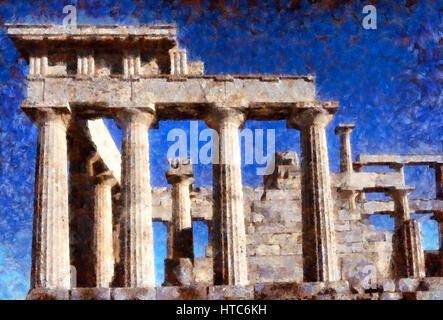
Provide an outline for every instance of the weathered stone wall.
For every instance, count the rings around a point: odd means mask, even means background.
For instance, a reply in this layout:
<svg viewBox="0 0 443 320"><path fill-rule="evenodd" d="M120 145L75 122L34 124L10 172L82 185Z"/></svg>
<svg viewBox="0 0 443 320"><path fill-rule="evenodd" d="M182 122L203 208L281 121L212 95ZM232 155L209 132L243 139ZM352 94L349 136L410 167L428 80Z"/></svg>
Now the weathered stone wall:
<svg viewBox="0 0 443 320"><path fill-rule="evenodd" d="M265 186L244 187L245 219L247 238L248 271L250 283L291 282L303 282L301 203L300 171L297 160L282 165L277 159L275 174L265 178ZM392 231L376 231L371 220L365 219L364 205L359 205L351 213L347 208L347 202L339 198L334 187L333 194L335 201L335 217L336 245L341 279L356 283L360 283L366 279L381 279L392 278ZM191 192L191 209L193 220L206 221L209 225L212 218L212 187L199 187ZM169 222L171 218L171 200L170 187L153 188L153 217L155 221ZM209 285L212 281L212 269L211 248L209 243L206 257L195 258L195 278L198 283ZM296 157L295 152L289 156Z"/></svg>

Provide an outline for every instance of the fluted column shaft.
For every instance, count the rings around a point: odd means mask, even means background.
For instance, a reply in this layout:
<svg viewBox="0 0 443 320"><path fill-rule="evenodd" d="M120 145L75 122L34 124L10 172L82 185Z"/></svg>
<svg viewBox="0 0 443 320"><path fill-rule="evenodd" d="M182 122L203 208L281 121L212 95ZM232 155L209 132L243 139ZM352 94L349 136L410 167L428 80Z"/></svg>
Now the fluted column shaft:
<svg viewBox="0 0 443 320"><path fill-rule="evenodd" d="M218 162L213 164L213 188L214 232L213 236L214 260L214 285L244 285L248 283L248 275L246 253L246 238L244 217L242 179L241 170L241 155L238 129L244 122L245 116L237 110L215 107L206 119L207 125L218 132L219 140L214 142L213 152L218 152L219 157Z"/></svg>
<svg viewBox="0 0 443 320"><path fill-rule="evenodd" d="M415 219L411 219L408 201L408 194L413 190L406 188L402 189L394 190L390 193L394 200L395 229L393 238L394 256L394 273L397 278L409 277L412 278L418 278L425 277L425 265L424 252L422 242L421 229L419 223Z"/></svg>
<svg viewBox="0 0 443 320"><path fill-rule="evenodd" d="M189 189L192 180L182 180L172 185L172 196L173 218L174 227L173 254L173 258L193 258L193 245L191 211L191 205Z"/></svg>
<svg viewBox="0 0 443 320"><path fill-rule="evenodd" d="M108 288L113 278L114 274L113 226L112 203L112 188L116 181L112 176L107 174L96 177L94 193L94 244L96 255L96 287Z"/></svg>
<svg viewBox="0 0 443 320"><path fill-rule="evenodd" d="M305 282L328 281L334 281L339 280L335 244L335 236L333 202L331 192L331 186L327 142L325 128L333 117L333 112L318 108L308 108L294 113L287 126L300 129L301 137L302 197L303 267Z"/></svg>
<svg viewBox="0 0 443 320"><path fill-rule="evenodd" d="M190 185L194 182L192 167L189 159L169 159L170 163L170 167L166 174L167 181L172 185L172 230L169 231L172 236L172 243L168 243L172 248L171 258L165 259L165 285L183 285L187 286L192 285L194 280L193 273L193 261L194 257L193 242L193 234L191 212Z"/></svg>
<svg viewBox="0 0 443 320"><path fill-rule="evenodd" d="M67 118L53 109L37 110L38 142L35 185L35 207L33 229L32 266L31 275L31 288L41 287L51 289L69 289L71 285L70 276L69 220L68 209L67 142L66 138L67 124Z"/></svg>
<svg viewBox="0 0 443 320"><path fill-rule="evenodd" d="M136 109L123 110L120 116L122 131L122 182L123 244L122 250L126 287L155 287L154 253L152 219L152 206L150 178L149 147L148 131L154 119L154 114L140 111Z"/></svg>

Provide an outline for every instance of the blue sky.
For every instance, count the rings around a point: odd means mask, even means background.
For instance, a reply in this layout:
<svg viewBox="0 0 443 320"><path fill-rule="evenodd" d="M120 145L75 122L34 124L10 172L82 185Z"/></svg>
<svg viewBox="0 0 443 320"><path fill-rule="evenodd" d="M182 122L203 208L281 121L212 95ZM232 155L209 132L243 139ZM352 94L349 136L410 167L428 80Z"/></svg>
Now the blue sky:
<svg viewBox="0 0 443 320"><path fill-rule="evenodd" d="M77 7L78 23L109 23L130 24L175 23L178 28L180 45L188 49L188 60L203 60L207 74L239 74L254 73L283 74L315 74L317 81L317 93L320 100L338 100L341 108L327 130L331 170L338 171L339 143L332 130L339 122L355 123L356 127L351 138L354 156L360 153L443 153L442 80L442 49L438 38L442 36L442 1L345 1L318 1L316 5L305 1L176 1L98 1L4 1L0 3L0 186L0 299L24 298L29 286L29 279L36 141L36 129L18 107L25 96L27 66L5 34L3 23L62 23L64 5L73 4ZM181 128L189 133L189 122L163 122L159 129L150 131L152 184L157 187L166 185L164 173L167 168L166 152L171 143L165 140L170 129ZM287 130L283 122L247 122L246 128L276 129L276 150L299 150L299 133L295 130ZM418 187L412 196L416 198L435 197L433 170L419 167L406 169L407 182ZM165 231L163 226L155 224L157 277L160 284L163 276L160 271L165 251ZM365 30L362 26L362 7L367 4L374 4L377 9L377 30ZM436 224L428 221L429 215L421 219L426 249L436 249ZM194 166L197 185L210 185L212 172L209 166ZM246 185L262 184L262 177L256 175L254 165L243 166L243 180ZM392 228L392 222L381 218L376 220L378 228ZM107 121L118 144L121 135L112 122ZM208 237L200 225L195 231L198 240ZM202 254L203 244L196 249ZM200 122L200 130L206 127Z"/></svg>

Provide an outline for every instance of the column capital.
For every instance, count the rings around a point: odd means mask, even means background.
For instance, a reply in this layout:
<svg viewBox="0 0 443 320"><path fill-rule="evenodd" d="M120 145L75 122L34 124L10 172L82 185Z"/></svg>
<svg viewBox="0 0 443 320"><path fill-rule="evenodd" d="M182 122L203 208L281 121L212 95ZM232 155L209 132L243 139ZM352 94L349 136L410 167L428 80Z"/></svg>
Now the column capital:
<svg viewBox="0 0 443 320"><path fill-rule="evenodd" d="M390 196L395 200L402 199L400 198L406 197L413 191L415 190L415 187L409 187L399 188L393 187L384 193L388 196Z"/></svg>
<svg viewBox="0 0 443 320"><path fill-rule="evenodd" d="M68 103L61 105L39 105L31 103L26 101L22 103L21 108L34 124L38 126L50 120L60 120L63 125L67 127L69 123L71 114L71 110Z"/></svg>
<svg viewBox="0 0 443 320"><path fill-rule="evenodd" d="M348 134L352 132L355 127L355 124L342 124L342 123L338 125L337 126L334 131L335 134L338 135Z"/></svg>
<svg viewBox="0 0 443 320"><path fill-rule="evenodd" d="M194 182L194 176L191 162L189 158L185 159L181 158L176 158L174 159L168 159L170 165L169 169L166 173L166 178L168 183L172 185L182 182L185 182L190 184Z"/></svg>
<svg viewBox="0 0 443 320"><path fill-rule="evenodd" d="M338 108L338 102L313 102L307 105L305 104L301 107L297 107L293 109L287 121L287 127L302 130L309 127L314 126L326 127L333 118Z"/></svg>
<svg viewBox="0 0 443 320"><path fill-rule="evenodd" d="M112 187L117 184L117 180L115 179L114 174L110 171L106 171L104 172L103 172L94 176L93 179L92 178L94 184L99 185L97 184L106 185Z"/></svg>
<svg viewBox="0 0 443 320"><path fill-rule="evenodd" d="M136 123L140 124L145 125L149 128L154 124L156 119L155 112L155 108L154 103L145 107L132 107L122 108L117 111L115 117L117 124L122 129L126 124L131 123Z"/></svg>
<svg viewBox="0 0 443 320"><path fill-rule="evenodd" d="M246 119L246 116L244 112L235 108L226 107L218 106L213 106L208 109L207 113L203 116L203 120L204 120L207 126L215 130L218 130L227 123L231 124L236 127L239 128L243 126Z"/></svg>

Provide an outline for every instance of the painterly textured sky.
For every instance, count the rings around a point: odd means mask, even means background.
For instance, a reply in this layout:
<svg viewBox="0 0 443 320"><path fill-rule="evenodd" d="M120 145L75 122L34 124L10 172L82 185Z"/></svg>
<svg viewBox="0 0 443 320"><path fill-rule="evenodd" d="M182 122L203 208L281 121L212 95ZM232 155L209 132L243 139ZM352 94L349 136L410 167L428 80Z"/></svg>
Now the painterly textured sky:
<svg viewBox="0 0 443 320"><path fill-rule="evenodd" d="M331 170L338 171L338 139L332 132L337 123L355 123L356 127L351 138L354 156L361 153L443 153L442 68L442 45L439 39L442 35L442 1L315 1L243 1L205 1L201 0L165 1L8 1L0 1L0 288L0 299L23 299L29 287L29 280L35 158L36 150L36 129L18 107L25 96L27 65L20 57L5 32L4 23L62 23L64 5L76 5L78 24L134 24L175 23L178 28L180 45L188 49L188 59L204 61L206 74L315 74L317 81L317 93L320 100L338 100L341 108L327 130ZM174 128L181 128L189 133L189 122L164 122L158 130L151 130L151 173L153 186L166 186L164 173L167 168L166 152L171 142L167 142L167 133ZM246 128L276 129L276 150L299 150L299 136L297 130L286 130L284 122L247 122ZM433 170L420 167L406 169L407 184L418 186L412 196L416 198L430 198L435 196ZM161 284L163 275L162 266L165 253L165 227L155 223L157 282ZM422 224L426 250L438 247L435 223L429 221L429 216L418 217ZM365 30L362 26L362 7L371 3L377 7L377 30ZM197 185L211 185L211 170L209 166L194 166ZM263 178L256 175L254 165L245 165L243 169L243 182L247 185L260 185ZM381 218L374 219L378 228L392 228L392 221ZM207 236L203 227L196 225L196 238L202 243ZM119 145L120 134L111 121L106 121ZM196 249L201 256L204 246L200 244ZM200 121L200 131L206 126Z"/></svg>

